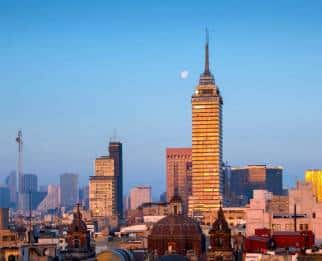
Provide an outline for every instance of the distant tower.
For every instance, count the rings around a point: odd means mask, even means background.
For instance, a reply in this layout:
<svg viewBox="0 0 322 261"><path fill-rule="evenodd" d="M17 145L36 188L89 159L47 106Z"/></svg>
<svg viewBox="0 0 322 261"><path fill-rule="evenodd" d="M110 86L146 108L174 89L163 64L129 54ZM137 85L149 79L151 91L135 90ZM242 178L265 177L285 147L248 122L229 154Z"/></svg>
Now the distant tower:
<svg viewBox="0 0 322 261"><path fill-rule="evenodd" d="M114 171L116 187L115 186L116 194L117 209L119 217L121 220L123 216L123 160L122 143L115 140L114 141L110 141L108 151L109 149L109 155L114 161Z"/></svg>
<svg viewBox="0 0 322 261"><path fill-rule="evenodd" d="M23 192L23 168L22 164L23 158L22 160L23 154L23 143L22 134L22 130L19 130L18 133L18 137L17 135L16 141L18 145L18 152L17 169L18 186L18 190L20 196Z"/></svg>

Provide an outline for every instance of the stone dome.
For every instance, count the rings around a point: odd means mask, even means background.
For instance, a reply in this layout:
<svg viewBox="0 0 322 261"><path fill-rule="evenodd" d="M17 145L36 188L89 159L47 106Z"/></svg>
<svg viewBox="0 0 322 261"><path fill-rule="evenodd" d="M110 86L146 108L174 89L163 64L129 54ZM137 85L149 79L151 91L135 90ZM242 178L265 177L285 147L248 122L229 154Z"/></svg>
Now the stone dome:
<svg viewBox="0 0 322 261"><path fill-rule="evenodd" d="M188 217L181 215L170 215L165 217L155 224L152 229L151 234L152 235L164 235L166 236L173 235L185 237L185 236L190 235L188 236L196 235L198 236L202 234L202 231L198 223L195 222L195 221Z"/></svg>
<svg viewBox="0 0 322 261"><path fill-rule="evenodd" d="M165 217L159 221L154 225L148 238L148 248L151 253L156 253L160 255L175 253L182 255L186 255L189 251L193 251L196 256L200 256L204 253L205 249L205 238L202 232L200 225L192 219L186 216L182 215L170 215Z"/></svg>

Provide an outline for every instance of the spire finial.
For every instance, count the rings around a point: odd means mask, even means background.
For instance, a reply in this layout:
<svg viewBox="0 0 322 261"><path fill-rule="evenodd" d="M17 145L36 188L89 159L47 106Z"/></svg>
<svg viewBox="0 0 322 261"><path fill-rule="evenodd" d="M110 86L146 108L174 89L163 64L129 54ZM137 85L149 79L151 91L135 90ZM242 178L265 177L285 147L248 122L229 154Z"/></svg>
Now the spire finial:
<svg viewBox="0 0 322 261"><path fill-rule="evenodd" d="M204 71L200 76L199 84L202 85L210 85L215 83L214 79L210 71L209 60L209 38L208 29L206 27L206 35L205 52L205 60Z"/></svg>
<svg viewBox="0 0 322 261"><path fill-rule="evenodd" d="M209 35L207 27L206 29L206 37L205 52L205 66L204 73L205 75L209 75L210 74L209 63L209 46L208 48L209 40Z"/></svg>

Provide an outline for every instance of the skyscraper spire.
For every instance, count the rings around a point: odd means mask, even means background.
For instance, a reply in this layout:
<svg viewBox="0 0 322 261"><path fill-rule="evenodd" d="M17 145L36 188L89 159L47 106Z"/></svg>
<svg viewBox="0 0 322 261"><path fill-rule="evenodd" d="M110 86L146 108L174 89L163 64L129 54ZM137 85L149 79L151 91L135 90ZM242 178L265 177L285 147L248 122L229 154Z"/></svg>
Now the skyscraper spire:
<svg viewBox="0 0 322 261"><path fill-rule="evenodd" d="M205 62L204 75L210 75L209 62L209 46L208 48L209 38L208 30L206 27L206 37L205 52Z"/></svg>
<svg viewBox="0 0 322 261"><path fill-rule="evenodd" d="M204 72L201 74L199 82L200 85L205 85L214 84L214 79L211 73L209 63L209 37L208 30L206 27L206 36L205 53L205 59Z"/></svg>

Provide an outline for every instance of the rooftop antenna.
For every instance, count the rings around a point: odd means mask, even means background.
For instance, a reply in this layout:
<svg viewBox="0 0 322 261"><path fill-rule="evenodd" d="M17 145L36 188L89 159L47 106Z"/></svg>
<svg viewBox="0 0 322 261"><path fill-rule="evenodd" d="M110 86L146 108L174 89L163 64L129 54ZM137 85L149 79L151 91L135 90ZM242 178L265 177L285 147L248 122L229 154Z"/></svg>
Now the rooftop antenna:
<svg viewBox="0 0 322 261"><path fill-rule="evenodd" d="M205 75L209 75L210 74L209 63L209 36L208 28L206 26L206 36L205 53L205 64L204 73Z"/></svg>
<svg viewBox="0 0 322 261"><path fill-rule="evenodd" d="M111 142L115 142L118 141L117 129L115 127L113 130L113 134L110 140Z"/></svg>

